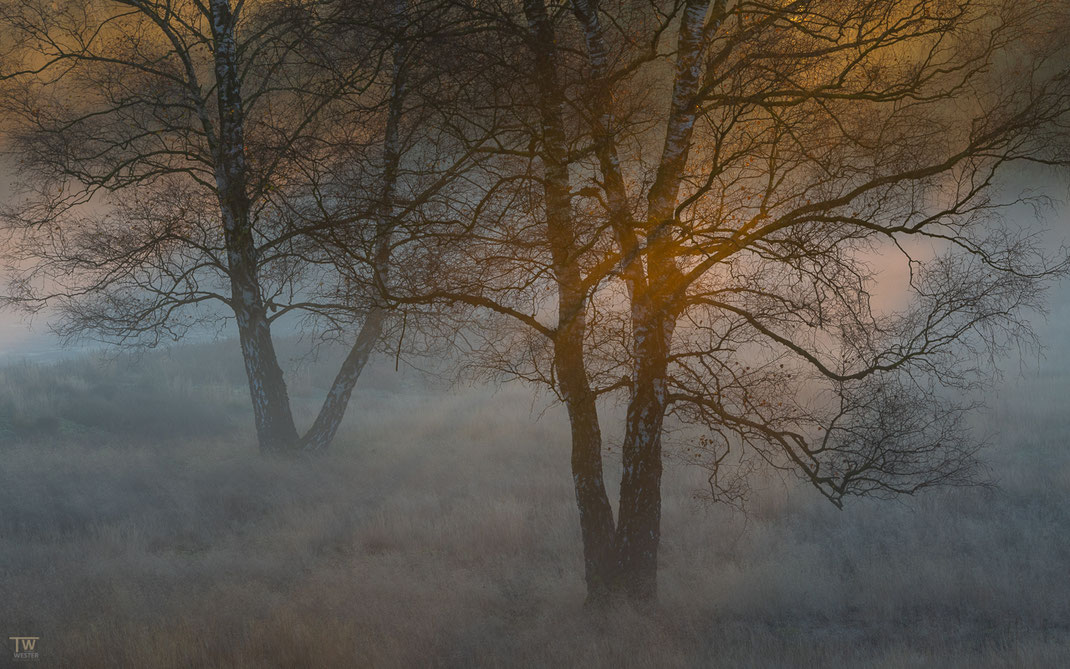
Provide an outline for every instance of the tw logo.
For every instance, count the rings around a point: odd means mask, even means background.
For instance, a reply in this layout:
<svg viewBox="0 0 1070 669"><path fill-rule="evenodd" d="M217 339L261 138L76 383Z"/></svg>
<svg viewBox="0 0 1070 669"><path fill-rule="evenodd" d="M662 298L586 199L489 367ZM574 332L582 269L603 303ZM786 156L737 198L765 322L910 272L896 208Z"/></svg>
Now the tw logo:
<svg viewBox="0 0 1070 669"><path fill-rule="evenodd" d="M36 644L40 637L9 637L14 643L14 649L13 660L35 660L39 659L39 654L36 650Z"/></svg>

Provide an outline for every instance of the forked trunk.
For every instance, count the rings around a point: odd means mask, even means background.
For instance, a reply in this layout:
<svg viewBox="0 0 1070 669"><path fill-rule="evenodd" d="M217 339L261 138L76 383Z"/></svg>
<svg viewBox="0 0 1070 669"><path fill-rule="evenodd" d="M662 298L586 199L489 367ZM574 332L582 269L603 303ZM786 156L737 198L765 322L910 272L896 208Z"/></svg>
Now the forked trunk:
<svg viewBox="0 0 1070 669"><path fill-rule="evenodd" d="M216 91L218 103L218 141L214 148L215 174L223 224L231 289L231 306L235 313L254 412L254 418L261 452L323 451L335 436L356 382L382 331L386 313L382 306L371 309L311 428L302 439L297 433L282 371L277 359L259 279L258 251L252 223L243 122L244 113L235 36L235 18L229 0L210 0L211 28L213 37ZM404 87L401 63L405 48L400 41L395 49L394 85L390 104L385 145L384 189L376 232L375 270L377 282L385 281L389 261L392 203L399 162L399 129ZM399 1L395 11L402 12L405 4ZM204 114L206 129L212 124Z"/></svg>

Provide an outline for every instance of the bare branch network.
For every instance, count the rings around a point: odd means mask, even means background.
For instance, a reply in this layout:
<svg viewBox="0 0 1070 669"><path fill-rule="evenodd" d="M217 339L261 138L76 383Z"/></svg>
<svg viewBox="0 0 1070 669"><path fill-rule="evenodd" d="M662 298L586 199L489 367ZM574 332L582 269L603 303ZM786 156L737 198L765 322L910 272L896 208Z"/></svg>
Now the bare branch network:
<svg viewBox="0 0 1070 669"><path fill-rule="evenodd" d="M589 598L655 598L664 435L693 439L695 461L709 468L712 496L734 503L746 498L748 476L764 466L800 475L837 506L851 495L889 496L978 481L978 442L963 422L1001 355L1033 340L1027 317L1042 307L1045 287L1068 269L1066 250L1047 249L1033 226L1007 221L1007 211L1044 200L1006 187L1019 167L1066 168L1070 78L1064 35L1070 24L1065 3L998 0L393 0L389 3L333 0L4 0L0 5L0 76L7 151L17 160L20 192L3 210L9 232L10 302L31 309L54 305L60 334L151 346L223 318L237 323L261 447L269 451L322 451L333 438L364 364L376 348L395 354L449 356L470 370L547 387L568 411ZM294 423L270 328L285 316L300 317L315 337L345 342L351 349L312 427L300 435ZM621 498L614 507L606 494L598 401L624 404ZM906 277L901 306L874 302L879 275L898 264Z"/></svg>

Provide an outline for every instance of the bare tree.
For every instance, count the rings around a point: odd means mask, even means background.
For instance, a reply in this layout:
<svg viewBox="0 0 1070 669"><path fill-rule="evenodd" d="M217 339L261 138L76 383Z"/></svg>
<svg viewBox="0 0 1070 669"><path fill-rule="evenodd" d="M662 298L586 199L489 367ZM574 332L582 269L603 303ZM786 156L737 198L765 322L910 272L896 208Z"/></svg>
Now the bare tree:
<svg viewBox="0 0 1070 669"><path fill-rule="evenodd" d="M850 495L893 495L976 480L976 445L960 421L1004 348L1030 338L1026 314L1039 306L1046 280L1065 271L1064 255L1045 252L1032 235L1000 219L999 212L1022 199L999 190L999 174L1018 162L1064 165L1050 141L1068 119L1067 77L1055 32L1065 19L1055 4L870 0L770 2L700 0L658 3L532 1L509 5L472 3L469 15L493 34L468 51L480 68L485 104L469 120L501 124L466 224L458 271L424 297L486 309L486 335L478 347L481 364L512 377L550 386L567 407L572 427L572 463L583 538L589 600L602 601L616 592L637 602L655 599L665 420L699 433L699 461L710 469L711 494L733 500L744 494L746 474L761 465L795 472L838 506ZM596 397L618 393L626 403L621 494L615 520L604 485ZM907 306L873 305L871 295L881 266L898 262L909 271Z"/></svg>
<svg viewBox="0 0 1070 669"><path fill-rule="evenodd" d="M673 81L660 103L660 149L631 166L636 177L626 186L613 150L621 134L612 127L613 100L628 84L607 66L606 53L628 50L629 35L608 34L597 3L572 3L586 41L594 105L586 110L602 153L599 176L608 202L643 200L633 226L642 242L620 237L630 308L633 373L623 448L624 471L616 539L622 588L634 600L654 598L659 533L662 423L667 413L705 427L714 488L730 451L799 473L838 506L847 495L890 495L972 480L974 445L957 420L968 407L943 389L967 390L984 377L986 357L1029 334L1024 315L1037 305L1046 279L1066 268L1058 253L1048 258L1034 240L999 223L996 175L1015 161L1059 162L1047 152L1048 140L1070 109L1060 44L1044 32L1061 21L1051 6L996 2L804 2L762 3L689 0L679 5ZM913 303L902 310L875 310L870 300L876 257L897 252L910 269ZM928 252L918 252L914 238L930 242Z"/></svg>
<svg viewBox="0 0 1070 669"><path fill-rule="evenodd" d="M4 56L5 110L14 121L9 140L24 180L23 201L7 218L23 231L15 296L22 305L60 304L62 335L91 333L110 341L148 343L182 336L191 326L220 316L210 304L223 304L236 321L262 451L321 450L333 439L361 369L381 337L388 313L382 302L357 298L370 285L387 280L394 245L392 209L404 154L417 144L403 134L407 72L418 52L413 47L417 11L400 2L384 13L372 3L263 3L79 0L57 4L26 1L4 3L0 18L9 48ZM298 436L271 333L271 324L290 313L301 313L344 333L352 347L307 434ZM353 248L341 273L325 240L329 237Z"/></svg>

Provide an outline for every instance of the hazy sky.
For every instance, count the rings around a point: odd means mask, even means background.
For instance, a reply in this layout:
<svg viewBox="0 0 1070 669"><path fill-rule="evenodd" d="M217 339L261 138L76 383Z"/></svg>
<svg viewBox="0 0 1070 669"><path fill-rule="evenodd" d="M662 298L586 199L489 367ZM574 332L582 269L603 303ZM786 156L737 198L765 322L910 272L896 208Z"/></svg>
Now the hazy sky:
<svg viewBox="0 0 1070 669"><path fill-rule="evenodd" d="M0 360L16 358L48 359L74 353L79 349L95 348L100 345L83 344L71 350L48 332L48 313L39 313L31 320L23 314L0 309ZM1067 205L1068 189L1065 182L1061 182L1050 174L1018 170L1015 183L1007 188L1008 193L1028 188L1045 193L1056 201L1055 209L1044 213L1044 220L1037 221L1032 207L1020 206L1010 212L1010 218L1024 225L1046 230L1053 253L1062 245L1070 246L1070 209ZM1070 358L1070 342L1064 334L1070 330L1070 279L1053 286L1049 298L1049 316L1034 315L1034 325L1047 349L1048 364L1053 362L1052 357ZM881 283L874 292L874 307L881 308L901 306L903 301L903 286L907 278L907 267L898 253L889 256L884 262L876 261L881 270ZM8 161L0 157L0 203L6 202L11 192L11 183L14 177ZM215 336L206 332L204 336Z"/></svg>

